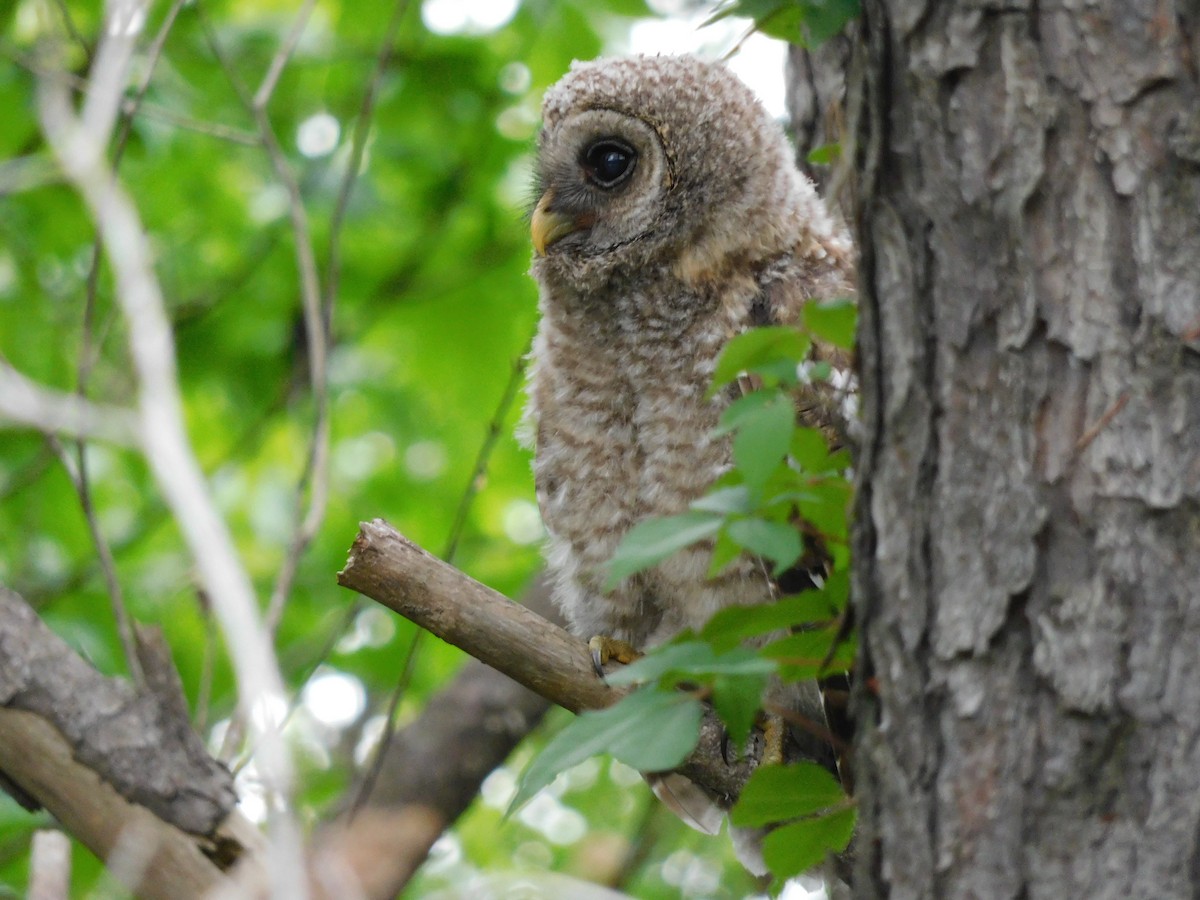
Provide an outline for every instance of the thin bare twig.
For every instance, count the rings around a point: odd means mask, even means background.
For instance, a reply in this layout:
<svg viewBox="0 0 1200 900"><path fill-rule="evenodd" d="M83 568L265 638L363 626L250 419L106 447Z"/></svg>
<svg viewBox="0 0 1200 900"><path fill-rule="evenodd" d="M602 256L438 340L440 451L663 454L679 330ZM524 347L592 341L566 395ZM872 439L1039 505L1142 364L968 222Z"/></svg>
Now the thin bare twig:
<svg viewBox="0 0 1200 900"><path fill-rule="evenodd" d="M67 469L79 499L92 541L97 551L128 669L135 683L140 687L144 684L144 677L138 657L131 620L116 571L113 555L96 517L90 484L86 441L76 440L74 467L70 463L65 450L56 440L52 439L54 449ZM78 362L76 393L83 398L87 398L87 386L97 353L93 330L102 246L101 236L97 230L92 249L92 256L86 283L80 354ZM146 93L167 37L185 0L175 0L149 49L146 69L131 101L122 106L123 118L116 140L110 165L115 179L132 127L132 118Z"/></svg>
<svg viewBox="0 0 1200 900"><path fill-rule="evenodd" d="M70 895L71 851L71 840L60 830L38 830L33 836L30 859L30 875L29 886L26 896L27 900L68 900Z"/></svg>
<svg viewBox="0 0 1200 900"><path fill-rule="evenodd" d="M452 523L441 559L448 564L453 563L472 503L478 492L490 458L501 432L501 425L514 401L526 366L527 352L533 337L531 332L523 351L513 364L510 376L498 405L490 421ZM391 696L383 733L378 745L372 767L362 782L352 810L356 811L367 802L395 733L397 711L411 679L422 644L424 630L418 629L409 646L400 678Z"/></svg>
<svg viewBox="0 0 1200 900"><path fill-rule="evenodd" d="M297 13L290 31L281 44L271 62L260 86L253 99L253 106L255 110L265 109L273 93L284 68L289 60L299 41L315 6L315 0L305 0L304 4Z"/></svg>
<svg viewBox="0 0 1200 900"><path fill-rule="evenodd" d="M332 322L332 309L337 293L340 277L340 238L348 205L361 167L371 123L375 101L383 77L391 60L392 52L401 22L410 4L410 0L396 0L375 62L375 66L367 85L353 130L350 154L341 182L331 218L324 302L324 310L327 323Z"/></svg>
<svg viewBox="0 0 1200 900"><path fill-rule="evenodd" d="M257 135L225 124L207 122L189 117L169 108L143 100L135 103L133 98L122 98L121 111L127 115L135 115L169 123L186 130L247 146L261 146ZM91 88L87 79L42 64L34 58L25 54L4 40L0 40L0 55L38 77L51 77L60 78L76 93L86 94Z"/></svg>
<svg viewBox="0 0 1200 900"><path fill-rule="evenodd" d="M256 95L252 99L223 49L202 8L198 7L209 46L244 105L255 117L262 143L278 179L284 187L289 199L289 214L295 238L296 263L300 282L311 389L314 403L313 435L296 491L296 527L271 595L266 616L267 627L273 635L280 622L298 570L300 560L323 520L328 496L329 425L327 403L327 331L322 311L318 272L308 218L299 184L287 161L265 108L281 69L293 50L313 5L309 1L298 13L288 38L277 53Z"/></svg>
<svg viewBox="0 0 1200 900"><path fill-rule="evenodd" d="M20 373L5 360L0 359L0 429L6 421L27 427L31 427L48 434L57 434L75 438L98 439L127 446L139 444L139 426L136 416L131 410L87 401L73 394L67 394L39 384Z"/></svg>
<svg viewBox="0 0 1200 900"><path fill-rule="evenodd" d="M489 421L488 428L454 518L442 559L448 563L453 563L461 536L472 503L479 490L492 453L502 432L502 424L516 398L527 365L528 351L534 337L532 331L525 342L525 348L512 364L509 378L495 412Z"/></svg>
<svg viewBox="0 0 1200 900"><path fill-rule="evenodd" d="M351 819L366 805L373 791L395 736L399 706L409 687L425 632L423 629L417 628L410 642L400 677L390 697L383 732L376 748L370 767L359 785L350 808Z"/></svg>
<svg viewBox="0 0 1200 900"><path fill-rule="evenodd" d="M55 0L55 5L58 10L63 23L63 27L69 36L86 54L90 55L91 49L87 41L79 31L75 24L69 8L64 0Z"/></svg>
<svg viewBox="0 0 1200 900"><path fill-rule="evenodd" d="M52 434L48 439L52 449L67 472L78 497L91 538L99 559L127 668L135 684L140 688L146 683L138 653L131 616L128 611L116 569L114 557L99 525L84 469L85 454L83 441L76 442L77 458L70 457L65 446Z"/></svg>
<svg viewBox="0 0 1200 900"><path fill-rule="evenodd" d="M99 227L113 269L117 299L126 320L131 356L138 384L137 409L143 448L151 469L189 547L221 624L237 677L242 707L283 703L283 684L269 638L260 620L251 583L240 562L227 527L216 508L185 433L173 338L161 291L153 271L152 254L136 208L107 165L103 154L115 123L138 26L144 19L144 3L128 1L109 5L111 14L92 74L92 86L80 116L73 114L68 86L61 79L44 78L39 86L39 113L44 132L67 177L78 190ZM270 850L271 874L282 891L294 888L293 896L304 897L304 887L298 883L301 856L298 832L290 817L291 765L282 737L268 715L254 719L260 746L260 770L268 790L270 822L276 838Z"/></svg>

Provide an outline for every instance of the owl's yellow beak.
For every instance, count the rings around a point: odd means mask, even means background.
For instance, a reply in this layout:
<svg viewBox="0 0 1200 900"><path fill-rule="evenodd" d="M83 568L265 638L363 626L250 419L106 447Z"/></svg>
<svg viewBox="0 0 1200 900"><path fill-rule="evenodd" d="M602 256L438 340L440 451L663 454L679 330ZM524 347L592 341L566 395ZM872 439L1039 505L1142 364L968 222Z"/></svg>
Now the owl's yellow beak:
<svg viewBox="0 0 1200 900"><path fill-rule="evenodd" d="M552 191L547 191L540 199L532 215L531 228L532 243L538 256L543 256L548 247L558 240L573 232L585 227L585 224L560 212L552 210L551 205L554 199Z"/></svg>

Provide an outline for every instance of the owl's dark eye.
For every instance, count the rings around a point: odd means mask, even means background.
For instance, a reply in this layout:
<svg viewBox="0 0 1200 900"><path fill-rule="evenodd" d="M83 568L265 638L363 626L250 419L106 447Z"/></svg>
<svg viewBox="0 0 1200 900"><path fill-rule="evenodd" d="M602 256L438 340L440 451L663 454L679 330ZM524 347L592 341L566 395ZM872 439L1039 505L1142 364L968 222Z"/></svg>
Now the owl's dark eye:
<svg viewBox="0 0 1200 900"><path fill-rule="evenodd" d="M612 188L626 178L632 171L636 162L636 152L629 146L610 139L595 142L586 150L582 162L583 167L589 179L602 188Z"/></svg>

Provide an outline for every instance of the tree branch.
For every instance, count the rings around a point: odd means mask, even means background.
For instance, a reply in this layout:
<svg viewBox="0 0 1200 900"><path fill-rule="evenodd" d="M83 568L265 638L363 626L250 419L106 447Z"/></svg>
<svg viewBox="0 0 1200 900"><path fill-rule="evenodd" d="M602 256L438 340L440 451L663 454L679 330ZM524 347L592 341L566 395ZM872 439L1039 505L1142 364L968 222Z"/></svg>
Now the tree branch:
<svg viewBox="0 0 1200 900"><path fill-rule="evenodd" d="M0 587L0 770L24 803L42 804L75 836L107 864L116 878L143 897L197 897L223 880L222 873L242 858L258 858L262 843L257 831L234 810L235 796L229 772L214 762L188 724L183 696L161 641L144 633L142 662L151 689L138 693L120 680L102 677L44 624L18 595Z"/></svg>
<svg viewBox="0 0 1200 900"><path fill-rule="evenodd" d="M574 712L606 708L622 696L595 675L588 645L530 610L511 601L436 558L406 538L380 518L368 523L362 523L345 568L338 575L338 583L373 599L551 701ZM703 720L698 746L676 771L726 801L737 797L756 764L760 749L755 747L741 759L727 763L724 752L725 732L716 716L709 711Z"/></svg>

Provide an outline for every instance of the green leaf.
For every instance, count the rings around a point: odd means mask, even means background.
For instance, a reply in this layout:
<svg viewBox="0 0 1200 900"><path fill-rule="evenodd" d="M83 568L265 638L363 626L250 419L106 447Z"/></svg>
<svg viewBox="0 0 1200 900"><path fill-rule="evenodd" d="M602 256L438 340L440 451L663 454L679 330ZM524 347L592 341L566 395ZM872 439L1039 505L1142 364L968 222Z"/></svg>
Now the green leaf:
<svg viewBox="0 0 1200 900"><path fill-rule="evenodd" d="M789 398L777 395L774 401L747 414L739 424L733 443L733 451L735 462L743 477L752 490L763 486L774 470L783 464L789 445L794 424L794 413Z"/></svg>
<svg viewBox="0 0 1200 900"><path fill-rule="evenodd" d="M773 831L764 838L763 847L764 860L772 873L777 879L784 880L799 875L824 861L829 853L841 852L847 847L853 835L856 817L856 808L850 807L824 816L803 820L785 825Z"/></svg>
<svg viewBox="0 0 1200 900"><path fill-rule="evenodd" d="M752 508L750 494L743 484L714 490L692 503L690 509L697 511L713 513L722 515L737 514L744 514L750 512Z"/></svg>
<svg viewBox="0 0 1200 900"><path fill-rule="evenodd" d="M860 15L860 0L810 0L804 3L804 12L803 23L809 45L815 47L840 33L847 23Z"/></svg>
<svg viewBox="0 0 1200 900"><path fill-rule="evenodd" d="M764 656L780 661L780 675L788 680L798 680L818 677L828 671L839 671L848 669L852 665L855 649L853 640L839 640L835 650L834 645L839 638L839 626L831 625L830 627L798 632L771 643L761 651Z"/></svg>
<svg viewBox="0 0 1200 900"><path fill-rule="evenodd" d="M823 591L806 591L800 594L784 598L774 603L751 606L726 608L717 612L701 630L701 637L719 650L734 646L746 639L777 631L785 631L808 623L827 622L839 613Z"/></svg>
<svg viewBox="0 0 1200 900"><path fill-rule="evenodd" d="M609 565L606 589L612 589L621 579L652 566L673 554L700 541L713 537L719 531L722 521L721 517L708 512L688 512L681 515L648 519L635 526L624 536Z"/></svg>
<svg viewBox="0 0 1200 900"><path fill-rule="evenodd" d="M818 472L828 470L830 457L827 438L818 430L806 427L796 427L791 437L789 449L790 455L800 468L808 472Z"/></svg>
<svg viewBox="0 0 1200 900"><path fill-rule="evenodd" d="M633 692L608 709L580 714L552 739L522 774L517 792L508 810L511 814L554 780L557 775L598 754L607 753L639 771L663 771L677 767L696 745L702 713L701 703L686 694L645 688Z"/></svg>
<svg viewBox="0 0 1200 900"><path fill-rule="evenodd" d="M717 433L722 434L734 432L747 420L764 408L770 406L778 401L778 393L770 390L757 390L737 398L722 411L717 428Z"/></svg>
<svg viewBox="0 0 1200 900"><path fill-rule="evenodd" d="M841 157L841 143L834 142L824 144L816 148L809 152L806 158L809 163L815 165L830 165Z"/></svg>
<svg viewBox="0 0 1200 900"><path fill-rule="evenodd" d="M817 46L840 32L847 22L859 15L859 0L736 0L721 7L703 24L707 25L731 15L753 19L758 30L770 36L794 43L805 43L811 46Z"/></svg>
<svg viewBox="0 0 1200 900"><path fill-rule="evenodd" d="M715 652L709 644L699 641L687 641L685 642L667 644L651 651L634 662L606 675L606 679L611 686L628 685L659 678L668 672L677 671L684 667L706 664L715 658Z"/></svg>
<svg viewBox="0 0 1200 900"><path fill-rule="evenodd" d="M732 824L742 827L757 827L818 813L846 800L845 792L835 777L823 767L814 763L800 762L795 764L762 766L755 770L730 814Z"/></svg>
<svg viewBox="0 0 1200 900"><path fill-rule="evenodd" d="M845 349L853 349L857 318L857 307L851 299L840 299L826 303L809 303L804 306L802 315L805 326L816 336L838 347Z"/></svg>
<svg viewBox="0 0 1200 900"><path fill-rule="evenodd" d="M720 675L713 682L712 705L724 724L731 740L740 748L745 743L762 704L762 698L769 680L767 674L742 674L738 675ZM758 662L768 662L756 656ZM768 667L773 670L769 662Z"/></svg>
<svg viewBox="0 0 1200 900"><path fill-rule="evenodd" d="M752 371L761 366L783 360L798 362L806 356L810 347L810 341L805 335L793 328L784 326L775 326L754 329L731 339L721 353L713 377L713 391L734 380L743 372Z"/></svg>
<svg viewBox="0 0 1200 900"><path fill-rule="evenodd" d="M742 548L723 530L718 536L715 543L708 573L708 578L714 578L726 567L742 555Z"/></svg>
<svg viewBox="0 0 1200 900"><path fill-rule="evenodd" d="M841 540L845 539L847 532L848 509L851 496L851 488L846 479L839 476L816 479L811 479L806 485L805 495L797 499L798 508L803 519L827 537Z"/></svg>
<svg viewBox="0 0 1200 900"><path fill-rule="evenodd" d="M788 523L772 521L759 518L747 518L732 522L726 530L732 540L753 554L764 557L772 562L776 574L785 570L799 558L803 549L800 537L795 528Z"/></svg>
<svg viewBox="0 0 1200 900"><path fill-rule="evenodd" d="M679 643L668 644L649 653L635 662L618 670L606 677L611 685L618 686L664 677L669 675L690 680L710 681L716 676L767 675L775 670L775 664L752 651L740 647L724 652L718 652L709 643L701 641L687 641Z"/></svg>

